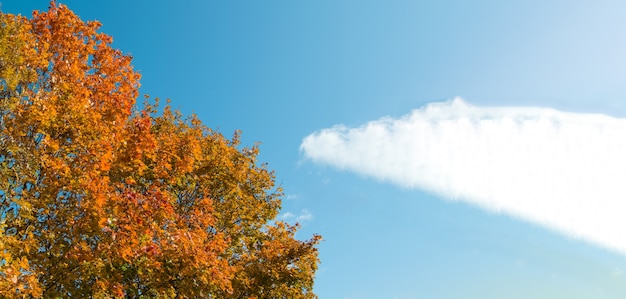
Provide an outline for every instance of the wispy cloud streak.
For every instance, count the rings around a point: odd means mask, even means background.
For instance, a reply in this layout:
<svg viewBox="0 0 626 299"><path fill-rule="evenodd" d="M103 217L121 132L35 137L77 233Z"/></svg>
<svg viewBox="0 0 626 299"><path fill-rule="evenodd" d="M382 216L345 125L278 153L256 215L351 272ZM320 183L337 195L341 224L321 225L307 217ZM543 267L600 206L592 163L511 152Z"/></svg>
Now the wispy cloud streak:
<svg viewBox="0 0 626 299"><path fill-rule="evenodd" d="M370 122L358 128L339 126L321 130L304 138L300 147L305 157L317 163L327 164L407 187L430 191L446 198L463 200L490 210L500 211L535 222L553 229L626 253L626 159L626 120L599 114L568 113L546 108L522 107L479 107L470 105L458 98L448 102L430 104L398 119L386 118Z"/></svg>
<svg viewBox="0 0 626 299"><path fill-rule="evenodd" d="M304 209L298 214L295 214L291 212L287 212L279 216L279 219L290 223L300 223L300 224L306 221L311 221L313 218L313 216L308 210Z"/></svg>

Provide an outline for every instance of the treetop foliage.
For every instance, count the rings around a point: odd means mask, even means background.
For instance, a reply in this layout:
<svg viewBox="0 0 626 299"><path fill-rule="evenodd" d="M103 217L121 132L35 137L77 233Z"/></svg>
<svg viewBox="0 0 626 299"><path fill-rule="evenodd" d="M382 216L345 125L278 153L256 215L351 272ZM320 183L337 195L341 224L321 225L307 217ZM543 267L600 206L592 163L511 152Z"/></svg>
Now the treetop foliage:
<svg viewBox="0 0 626 299"><path fill-rule="evenodd" d="M100 22L84 22L65 6L52 2L47 12L34 12L32 18L0 13L0 297L92 298L316 298L311 287L318 262L316 245L321 239L317 235L304 242L294 238L297 227L275 220L280 208L281 189L275 186L273 172L257 162L258 147L240 149L238 132L229 139L203 125L195 115L186 118L166 104L159 114L159 100L146 100L141 108L136 108L140 75L132 68L131 57L111 47L112 37L99 32Z"/></svg>

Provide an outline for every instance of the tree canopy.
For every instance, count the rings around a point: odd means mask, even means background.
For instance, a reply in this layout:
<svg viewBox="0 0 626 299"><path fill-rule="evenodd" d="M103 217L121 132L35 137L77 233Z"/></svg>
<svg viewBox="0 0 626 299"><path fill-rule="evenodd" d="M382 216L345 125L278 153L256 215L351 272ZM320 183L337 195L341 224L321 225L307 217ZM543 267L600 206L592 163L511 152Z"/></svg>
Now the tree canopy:
<svg viewBox="0 0 626 299"><path fill-rule="evenodd" d="M32 18L0 13L0 297L92 298L315 298L312 288L318 261L316 246L321 239L317 235L303 242L294 237L298 227L275 220L281 205L282 190L275 185L273 172L257 161L258 147L242 148L238 132L230 139L204 126L195 115L187 117L154 99L146 98L143 105L136 105L140 75L132 68L131 57L111 47L112 38L98 31L101 25L98 21L83 22L68 7L52 2L48 12L34 12Z"/></svg>

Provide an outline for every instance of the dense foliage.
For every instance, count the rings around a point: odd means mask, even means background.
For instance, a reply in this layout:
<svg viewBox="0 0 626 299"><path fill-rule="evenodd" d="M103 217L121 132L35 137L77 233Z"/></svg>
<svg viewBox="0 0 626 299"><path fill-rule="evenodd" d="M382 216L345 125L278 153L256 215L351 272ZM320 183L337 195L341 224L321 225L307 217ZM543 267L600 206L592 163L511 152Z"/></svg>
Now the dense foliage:
<svg viewBox="0 0 626 299"><path fill-rule="evenodd" d="M52 3L48 12L34 12L31 18L0 13L0 297L93 298L121 297L244 298L315 298L311 288L318 261L316 245L320 239L317 235L305 242L294 238L297 227L274 220L280 208L281 189L274 186L274 174L256 161L258 147L240 148L238 133L230 140L207 128L194 116L186 118L168 106L158 109L158 100L146 101L142 107L135 109L140 76L133 70L130 57L111 47L112 38L99 32L99 22L83 22L65 6Z"/></svg>

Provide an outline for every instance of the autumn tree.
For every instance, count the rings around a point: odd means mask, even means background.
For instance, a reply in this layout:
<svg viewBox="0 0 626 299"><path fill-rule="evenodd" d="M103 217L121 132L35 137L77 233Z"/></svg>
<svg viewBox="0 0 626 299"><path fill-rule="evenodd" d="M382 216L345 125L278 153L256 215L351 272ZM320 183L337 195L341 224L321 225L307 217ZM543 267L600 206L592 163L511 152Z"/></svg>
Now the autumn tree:
<svg viewBox="0 0 626 299"><path fill-rule="evenodd" d="M196 116L184 117L167 104L160 108L158 99L145 101L143 106L136 105L140 75L133 70L130 57L111 47L112 38L99 32L99 22L82 22L68 7L52 2L48 12L34 12L31 19L0 13L0 297L192 298L316 298L311 289L318 262L316 245L320 236L302 242L294 237L297 227L275 220L280 208L281 190L274 185L274 174L264 164L257 163L258 147L241 148L238 132L230 139L204 126Z"/></svg>

